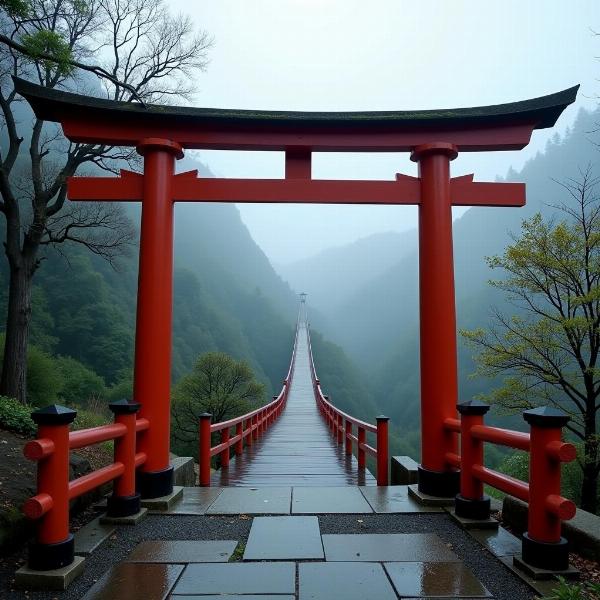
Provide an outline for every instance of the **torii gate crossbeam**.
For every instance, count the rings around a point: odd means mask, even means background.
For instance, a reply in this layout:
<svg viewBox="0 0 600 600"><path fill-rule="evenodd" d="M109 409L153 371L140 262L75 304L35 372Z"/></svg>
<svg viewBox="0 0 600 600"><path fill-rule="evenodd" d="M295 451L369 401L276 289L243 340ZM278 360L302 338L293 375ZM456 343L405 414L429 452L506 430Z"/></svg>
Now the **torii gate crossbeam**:
<svg viewBox="0 0 600 600"><path fill-rule="evenodd" d="M142 405L140 414L151 424L139 441L147 457L138 481L138 489L146 499L166 495L172 491L172 469L169 464L169 445L173 232L173 205L175 201L356 203L361 204L415 204L419 206L420 367L421 375L422 444L419 491L435 496L451 496L458 492L459 474L448 459L457 453L457 435L444 426L445 420L455 418L458 397L456 331L451 206L522 206L526 200L524 183L474 183L472 176L450 178L450 162L459 152L513 150L526 146L534 129L552 127L564 109L576 99L577 87L536 99L495 106L458 109L348 113L311 113L209 109L139 105L108 101L44 88L15 78L16 90L29 101L38 118L60 122L67 138L74 142L135 146L144 157L144 174L123 171L120 178L74 177L67 183L70 200L142 201L142 209L134 381L134 400ZM183 148L284 151L286 155L285 180L202 179L194 172L175 175L175 159L183 156ZM419 178L398 175L395 181L331 181L311 179L311 152L411 152L411 158L419 164ZM132 502L123 503L132 511Z"/></svg>

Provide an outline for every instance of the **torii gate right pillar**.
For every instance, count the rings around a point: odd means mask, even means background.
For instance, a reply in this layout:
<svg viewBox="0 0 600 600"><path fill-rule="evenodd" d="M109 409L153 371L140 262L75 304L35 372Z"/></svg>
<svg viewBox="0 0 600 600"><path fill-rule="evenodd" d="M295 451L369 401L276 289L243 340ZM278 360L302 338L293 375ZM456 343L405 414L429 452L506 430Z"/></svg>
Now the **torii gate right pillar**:
<svg viewBox="0 0 600 600"><path fill-rule="evenodd" d="M459 492L459 472L450 466L446 459L448 453L457 453L457 435L444 427L445 418L456 417L456 408L458 396L456 322L452 230L452 210L450 174L450 161L457 156L457 148L451 143L433 143L416 147L411 156L412 160L418 162L421 190L421 201L419 205L419 268L420 324L421 461L418 483L419 491L432 496L451 497Z"/></svg>

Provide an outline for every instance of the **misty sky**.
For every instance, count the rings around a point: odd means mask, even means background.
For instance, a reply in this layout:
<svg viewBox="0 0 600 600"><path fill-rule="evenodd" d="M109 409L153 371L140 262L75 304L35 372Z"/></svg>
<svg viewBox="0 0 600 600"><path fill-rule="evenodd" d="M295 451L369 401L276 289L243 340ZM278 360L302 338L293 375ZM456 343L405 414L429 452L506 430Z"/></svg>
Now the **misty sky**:
<svg viewBox="0 0 600 600"><path fill-rule="evenodd" d="M504 175L511 165L517 168L542 148L555 132L563 133L582 107L593 108L600 93L600 38L590 30L600 30L600 2L596 0L419 0L214 0L167 0L174 10L190 14L198 25L216 37L208 71L200 77L195 105L208 107L292 110L402 110L486 105L520 100L548 94L581 83L578 102L564 113L555 130L535 132L532 144L522 152L465 153L452 163L453 176L473 171L480 182ZM378 207L293 205L241 205L239 211L254 238L274 263L290 262L379 231L408 229L416 226L416 207ZM354 154L322 153L313 155L313 177L337 179L393 179L396 172L417 173L407 154ZM283 153L200 151L199 156L220 177L283 177ZM466 209L454 209L457 217Z"/></svg>

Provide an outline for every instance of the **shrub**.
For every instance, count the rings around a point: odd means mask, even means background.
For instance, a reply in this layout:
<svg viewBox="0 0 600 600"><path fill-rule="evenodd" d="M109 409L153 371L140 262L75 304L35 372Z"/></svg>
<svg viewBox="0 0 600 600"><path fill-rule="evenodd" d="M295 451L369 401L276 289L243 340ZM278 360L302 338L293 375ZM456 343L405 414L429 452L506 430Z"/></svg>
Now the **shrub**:
<svg viewBox="0 0 600 600"><path fill-rule="evenodd" d="M58 395L63 386L63 380L61 374L57 368L56 360L50 355L34 345L29 343L27 361L27 398L28 404L34 407L43 407L58 402ZM0 336L0 361L3 357L5 336L3 332Z"/></svg>
<svg viewBox="0 0 600 600"><path fill-rule="evenodd" d="M600 597L600 584L595 584L590 582L576 583L568 583L563 577L559 577L559 582L556 588L554 588L549 596L544 596L544 600L593 600Z"/></svg>
<svg viewBox="0 0 600 600"><path fill-rule="evenodd" d="M37 432L37 428L30 416L32 409L11 398L0 396L0 426L4 429L28 436L32 436Z"/></svg>
<svg viewBox="0 0 600 600"><path fill-rule="evenodd" d="M91 369L73 358L61 356L55 359L55 364L60 374L62 381L62 387L59 393L60 399L68 405L85 406L89 406L90 400L103 397L106 391L105 387L104 380Z"/></svg>

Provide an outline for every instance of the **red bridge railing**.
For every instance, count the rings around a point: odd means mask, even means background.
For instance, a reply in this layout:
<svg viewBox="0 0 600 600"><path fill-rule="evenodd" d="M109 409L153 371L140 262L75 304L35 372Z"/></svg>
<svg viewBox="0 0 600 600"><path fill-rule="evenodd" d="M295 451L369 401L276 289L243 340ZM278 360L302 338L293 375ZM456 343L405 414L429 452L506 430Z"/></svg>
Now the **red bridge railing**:
<svg viewBox="0 0 600 600"><path fill-rule="evenodd" d="M460 468L460 494L456 497L455 512L460 517L475 519L488 519L490 512L490 500L484 494L483 485L487 484L503 492L529 503L528 518L528 531L522 537L522 557L524 562L536 567L552 570L563 570L568 568L568 549L566 541L561 536L561 522L573 518L577 509L573 502L561 496L561 463L574 461L577 452L573 445L562 441L562 429L570 418L561 411L546 407L528 410L523 413L524 419L530 426L530 433L523 433L484 425L484 416L490 406L481 402L473 401L456 406L462 418L458 419L447 418L444 425L447 433L458 433L461 437L461 455L447 453L446 459L449 466ZM484 443L492 443L528 452L530 456L529 481L525 482L495 471L484 466Z"/></svg>
<svg viewBox="0 0 600 600"><path fill-rule="evenodd" d="M376 417L376 425L360 420L342 411L334 406L323 392L316 371L313 359L309 328L307 324L307 333L310 362L311 377L318 407L329 428L339 444L344 444L346 455L352 455L354 446L356 448L358 465L359 469L366 469L366 455L374 456L376 462L376 473L377 485L384 486L389 484L389 455L388 432L389 417L383 416ZM376 435L376 447L367 444L367 431ZM352 431L356 426L356 436Z"/></svg>
<svg viewBox="0 0 600 600"><path fill-rule="evenodd" d="M231 448L236 456L241 455L244 449L244 440L248 448L259 439L281 414L286 404L292 379L296 356L298 333L298 324L297 324L292 356L287 374L285 378L279 395L273 397L273 401L266 405L238 417L223 422L211 423L212 415L208 413L200 414L199 433L199 485L206 487L211 486L211 458L219 455L221 468L228 468L230 460ZM220 431L220 443L212 446L212 434Z"/></svg>
<svg viewBox="0 0 600 600"><path fill-rule="evenodd" d="M78 414L75 410L55 405L34 411L31 418L38 424L38 438L27 443L24 448L24 456L38 462L37 483L37 494L24 502L23 511L28 518L39 521L35 542L30 547L28 564L31 569L46 571L63 567L72 563L74 558L74 541L69 529L70 501L113 480L113 495L108 499L107 514L111 517L127 517L140 512L140 495L136 493L135 477L136 469L146 461L146 453L136 452L136 435L150 428L148 420L135 418L140 406L123 400L108 405L115 416L115 422L108 425L70 432L70 425ZM114 440L114 462L69 482L70 451L110 440Z"/></svg>

